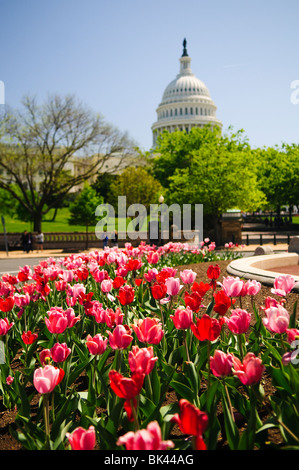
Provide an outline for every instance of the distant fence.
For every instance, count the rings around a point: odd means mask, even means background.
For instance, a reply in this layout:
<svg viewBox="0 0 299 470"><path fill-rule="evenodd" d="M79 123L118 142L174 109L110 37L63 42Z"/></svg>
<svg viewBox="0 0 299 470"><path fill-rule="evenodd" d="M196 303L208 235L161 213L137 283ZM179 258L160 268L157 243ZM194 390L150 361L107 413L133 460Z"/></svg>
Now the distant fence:
<svg viewBox="0 0 299 470"><path fill-rule="evenodd" d="M86 238L87 240L86 232L54 232L50 233L44 233L44 243L43 245L44 249L61 249L69 252L83 250L86 248ZM147 232L140 232L140 237L134 240L129 237L125 238L126 234L119 233L118 246L120 247L124 247L126 242L130 242L132 246L136 246L143 240L148 243ZM22 250L21 239L21 233L7 233L8 251ZM88 232L88 248L103 248L103 241L96 236L94 231ZM4 234L0 233L0 250L5 251L5 241ZM108 234L109 239L108 242L108 246L113 246L112 234ZM176 233L175 241L190 242L188 240L180 238ZM36 244L34 241L33 246L33 250L36 250ZM165 239L165 243L170 240Z"/></svg>
<svg viewBox="0 0 299 470"><path fill-rule="evenodd" d="M244 234L243 232L242 237L242 243L247 245L248 246L252 244L257 244L261 245L266 244L271 244L276 245L282 243L287 244L289 245L291 240L294 235L294 234L269 233L259 233L261 234L254 233L250 233Z"/></svg>

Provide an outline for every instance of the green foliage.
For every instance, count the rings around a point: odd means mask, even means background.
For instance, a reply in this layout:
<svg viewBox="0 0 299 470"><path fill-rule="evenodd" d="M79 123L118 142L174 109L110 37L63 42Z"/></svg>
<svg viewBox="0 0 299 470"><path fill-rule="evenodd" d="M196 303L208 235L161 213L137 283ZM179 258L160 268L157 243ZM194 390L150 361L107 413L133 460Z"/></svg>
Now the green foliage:
<svg viewBox="0 0 299 470"><path fill-rule="evenodd" d="M96 219L95 213L97 206L103 202L103 198L99 197L94 189L86 182L82 191L78 195L74 201L70 206L70 217L68 221L70 225L78 225L82 224L86 227L95 225Z"/></svg>
<svg viewBox="0 0 299 470"><path fill-rule="evenodd" d="M256 171L257 165L248 143L243 139L242 131L226 136L221 136L218 131L205 128L201 129L193 128L188 134L183 132L165 133L159 138L156 150L157 155L153 161L154 174L167 188L166 199L168 203L189 204L202 203L204 208L204 213L219 216L228 209L237 208L246 211L257 210L265 201L262 191L258 188Z"/></svg>
<svg viewBox="0 0 299 470"><path fill-rule="evenodd" d="M124 170L119 176L116 181L113 182L110 187L112 193L115 197L120 196L126 196L127 207L133 204L143 204L148 210L151 204L158 204L158 198L162 191L162 186L147 170L141 167L131 167Z"/></svg>
<svg viewBox="0 0 299 470"><path fill-rule="evenodd" d="M280 149L278 146L254 150L255 157L258 162L259 181L258 179L259 186L266 196L268 203L268 209L278 209L283 205L292 206L298 204L299 196L299 145L295 144L289 145L283 144Z"/></svg>

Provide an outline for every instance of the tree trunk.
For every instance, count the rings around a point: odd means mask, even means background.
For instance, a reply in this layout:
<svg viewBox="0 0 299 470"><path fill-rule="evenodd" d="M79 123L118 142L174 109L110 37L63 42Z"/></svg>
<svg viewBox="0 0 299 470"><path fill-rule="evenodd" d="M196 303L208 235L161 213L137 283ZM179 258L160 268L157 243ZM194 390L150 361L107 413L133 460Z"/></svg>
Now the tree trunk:
<svg viewBox="0 0 299 470"><path fill-rule="evenodd" d="M54 213L52 217L51 222L54 222L56 218L58 210L58 209L56 206L54 209Z"/></svg>
<svg viewBox="0 0 299 470"><path fill-rule="evenodd" d="M218 246L222 245L222 229L221 224L219 218L217 214L213 214L212 216L211 214L211 219L214 232L214 240L216 244L216 246Z"/></svg>
<svg viewBox="0 0 299 470"><path fill-rule="evenodd" d="M33 231L36 232L42 231L42 217L41 213L38 213L33 215Z"/></svg>

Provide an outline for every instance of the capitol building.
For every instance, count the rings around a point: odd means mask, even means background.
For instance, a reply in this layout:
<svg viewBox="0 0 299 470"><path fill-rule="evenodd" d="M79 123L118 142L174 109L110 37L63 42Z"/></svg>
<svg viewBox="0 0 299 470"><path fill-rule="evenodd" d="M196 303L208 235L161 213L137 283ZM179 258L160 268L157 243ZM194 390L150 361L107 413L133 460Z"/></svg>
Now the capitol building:
<svg viewBox="0 0 299 470"><path fill-rule="evenodd" d="M187 52L187 44L184 38L183 45L183 52L180 58L180 70L175 79L171 81L164 91L161 102L156 110L157 116L157 120L151 127L153 135L153 145L155 146L158 134L164 131L172 132L176 130L184 131L188 132L193 127L202 127L208 124L212 126L216 126L222 129L222 123L216 116L216 107L205 84L191 72L191 59Z"/></svg>

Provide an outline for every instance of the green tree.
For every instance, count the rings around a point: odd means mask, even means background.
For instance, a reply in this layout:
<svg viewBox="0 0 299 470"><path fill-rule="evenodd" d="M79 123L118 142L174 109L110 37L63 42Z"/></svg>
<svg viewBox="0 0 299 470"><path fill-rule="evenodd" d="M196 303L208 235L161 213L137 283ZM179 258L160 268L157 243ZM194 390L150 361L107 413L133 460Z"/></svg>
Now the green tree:
<svg viewBox="0 0 299 470"><path fill-rule="evenodd" d="M0 187L8 191L30 215L34 225L34 231L41 230L43 216L70 192L74 188L91 179L100 172L105 173L115 172L126 167L134 154L134 145L127 136L106 123L103 118L86 107L73 96L67 96L63 97L55 95L49 97L44 103L38 104L35 98L25 97L20 110L7 110L0 119Z"/></svg>
<svg viewBox="0 0 299 470"><path fill-rule="evenodd" d="M97 206L103 203L103 198L99 197L94 189L87 183L85 183L82 191L78 195L70 206L69 208L70 212L70 217L68 221L70 225L84 225L86 228L86 249L88 249L89 239L89 227L92 226L94 227L96 223L96 218L95 213Z"/></svg>
<svg viewBox="0 0 299 470"><path fill-rule="evenodd" d="M114 182L110 186L111 193L115 196L125 196L126 198L127 209L131 204L143 204L148 211L150 204L157 204L159 195L163 190L162 186L157 179L155 179L144 167L129 167L122 172Z"/></svg>
<svg viewBox="0 0 299 470"><path fill-rule="evenodd" d="M257 179L257 164L248 142L243 136L243 131L222 135L216 130L193 128L190 133L186 133L178 131L171 134L166 133L161 136L156 147L156 156L153 160L153 167L154 175L162 180L167 189L166 196L166 203L171 204L176 203L180 205L187 204L203 204L204 215L206 223L210 224L214 231L215 241L221 244L221 215L228 210L236 208L245 211L255 210L265 203L264 193L258 188ZM173 156L175 161L171 164Z"/></svg>
<svg viewBox="0 0 299 470"><path fill-rule="evenodd" d="M259 163L258 173L259 177L258 181L260 189L263 191L267 199L267 205L269 210L274 210L279 216L282 206L288 206L290 219L291 219L293 206L297 206L299 202L299 144L283 144L281 147L277 146L260 149L255 149L256 157Z"/></svg>

